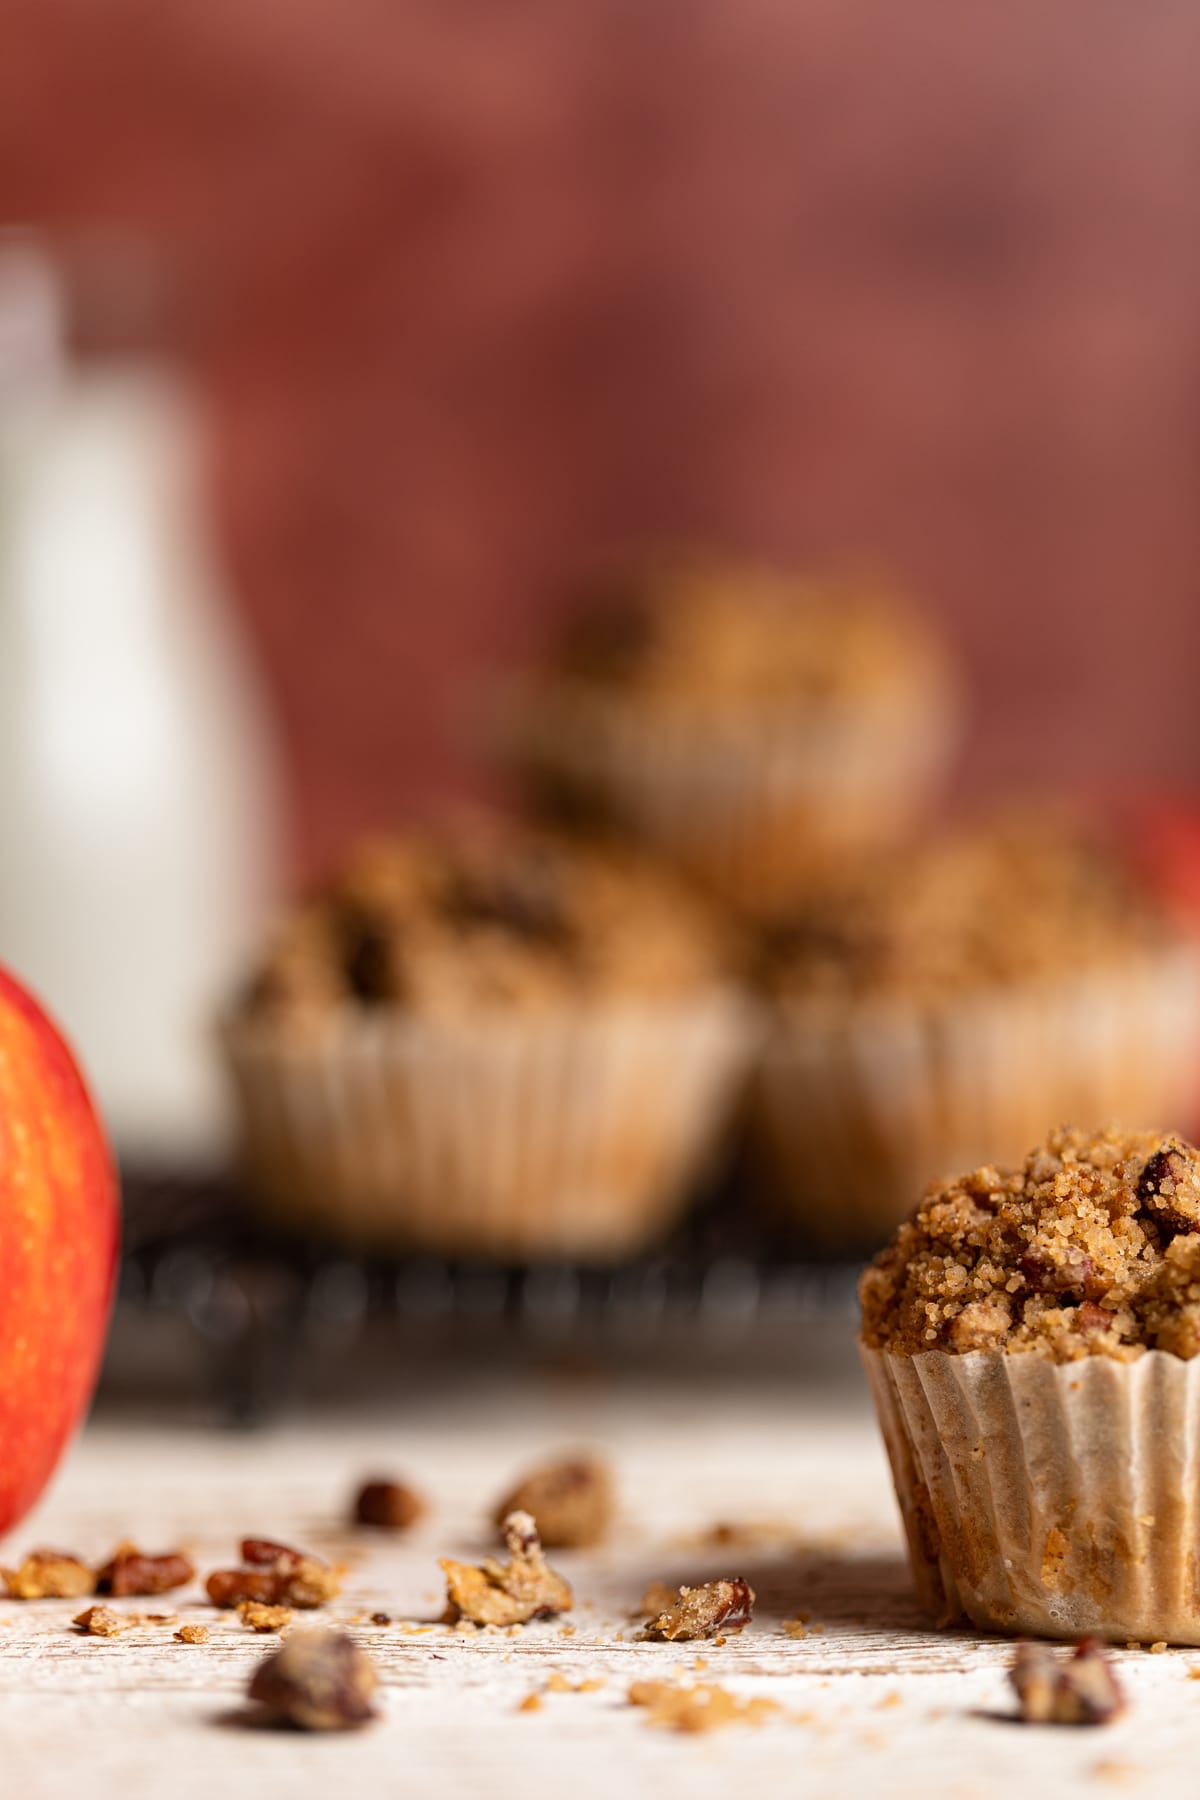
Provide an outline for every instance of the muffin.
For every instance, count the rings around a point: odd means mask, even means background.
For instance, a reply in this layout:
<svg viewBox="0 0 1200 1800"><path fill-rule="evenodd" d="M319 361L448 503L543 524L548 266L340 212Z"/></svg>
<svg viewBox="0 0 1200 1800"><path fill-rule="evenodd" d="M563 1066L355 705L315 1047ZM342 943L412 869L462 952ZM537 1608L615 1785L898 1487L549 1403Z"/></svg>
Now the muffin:
<svg viewBox="0 0 1200 1800"><path fill-rule="evenodd" d="M1200 1082L1200 957L1103 834L1067 814L1014 812L914 848L794 909L763 936L758 973L770 1009L751 1111L754 1137L779 1199L814 1244L836 1251L870 1248L883 1241L928 1181L957 1168L1017 1158L1054 1117L1073 1117L1088 1125L1194 1115Z"/></svg>
<svg viewBox="0 0 1200 1800"><path fill-rule="evenodd" d="M816 871L905 836L939 784L957 739L958 699L948 664L933 636L891 593L847 576L796 575L698 556L647 560L615 573L584 610L551 667L523 685L508 711L510 752L535 792L576 818L618 826L734 901L756 908L805 888Z"/></svg>
<svg viewBox="0 0 1200 1800"><path fill-rule="evenodd" d="M412 835L365 845L322 890L286 917L222 1034L237 1093L247 1185L268 1221L357 1245L505 1258L616 1259L654 1240L676 1219L720 1132L751 1049L753 1011L722 971L721 942L703 911L655 872L611 853L581 851L547 835L480 826L455 838Z"/></svg>
<svg viewBox="0 0 1200 1800"><path fill-rule="evenodd" d="M923 1608L942 1625L965 1617L981 1628L1050 1636L1200 1643L1200 1462L1200 1153L1175 1134L1061 1129L1013 1169L989 1166L934 1187L861 1279L862 1347L904 1521L916 1587Z"/></svg>

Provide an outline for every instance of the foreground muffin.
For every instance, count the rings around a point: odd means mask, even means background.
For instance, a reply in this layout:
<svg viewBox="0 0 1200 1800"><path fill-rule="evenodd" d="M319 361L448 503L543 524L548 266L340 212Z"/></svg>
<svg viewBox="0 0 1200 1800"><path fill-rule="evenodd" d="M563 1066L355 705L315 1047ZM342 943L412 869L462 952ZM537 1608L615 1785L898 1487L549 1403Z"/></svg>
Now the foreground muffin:
<svg viewBox="0 0 1200 1800"><path fill-rule="evenodd" d="M868 1248L882 1241L930 1178L985 1161L1011 1161L1044 1131L1046 1117L1072 1117L1092 1125L1159 1117L1192 1118L1200 1100L1200 956L1126 866L1116 844L1077 818L1058 813L1014 812L906 852L797 909L764 938L760 975L771 1009L752 1116L780 1195L812 1241L831 1249Z"/></svg>
<svg viewBox="0 0 1200 1800"><path fill-rule="evenodd" d="M674 1220L720 1131L749 1053L752 1011L722 974L720 946L706 917L668 881L630 861L511 828L477 828L455 837L413 836L366 845L323 890L287 917L223 1035L240 1105L245 1166L251 1188L270 1219L356 1244L502 1257L615 1258L651 1242Z"/></svg>
<svg viewBox="0 0 1200 1800"><path fill-rule="evenodd" d="M616 572L601 589L549 669L526 686L510 718L514 755L536 787L577 813L615 823L737 901L757 908L805 886L817 869L903 837L939 783L957 739L958 695L947 662L930 632L889 593L849 576L792 574L714 558L674 556L645 561Z"/></svg>
<svg viewBox="0 0 1200 1800"><path fill-rule="evenodd" d="M1182 1138L1168 1135L1061 1129L1013 1170L986 1167L935 1187L861 1279L863 1354L890 1460L921 1604L941 1624L966 1616L979 1627L1051 1636L1200 1643L1200 1587L1196 1563L1200 1513L1200 1154Z"/></svg>

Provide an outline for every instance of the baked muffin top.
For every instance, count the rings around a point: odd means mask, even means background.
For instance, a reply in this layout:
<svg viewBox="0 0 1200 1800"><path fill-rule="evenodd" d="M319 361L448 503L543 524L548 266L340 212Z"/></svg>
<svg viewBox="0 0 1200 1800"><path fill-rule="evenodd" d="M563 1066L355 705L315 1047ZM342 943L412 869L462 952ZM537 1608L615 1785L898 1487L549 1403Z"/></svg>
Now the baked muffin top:
<svg viewBox="0 0 1200 1800"><path fill-rule="evenodd" d="M511 825L473 820L466 831L413 833L377 838L361 845L328 882L282 918L242 1000L242 1016L300 1026L319 1023L352 1007L390 1006L443 1015L485 1007L540 1007L592 994L656 997L680 994L710 981L723 962L719 932L701 905L658 871L613 850L581 847L558 837Z"/></svg>
<svg viewBox="0 0 1200 1800"><path fill-rule="evenodd" d="M802 999L901 996L931 1000L980 987L1001 987L1033 978L1057 978L1110 964L1171 943L1176 935L1163 907L1106 838L1075 817L1015 812L906 850L835 882L766 929L757 970L765 987L777 996Z"/></svg>
<svg viewBox="0 0 1200 1800"><path fill-rule="evenodd" d="M578 688L635 695L640 703L673 709L712 704L803 705L815 711L866 696L884 696L945 683L948 671L934 635L889 590L853 575L793 573L719 558L674 553L616 567L597 582L563 644L552 674Z"/></svg>
<svg viewBox="0 0 1200 1800"><path fill-rule="evenodd" d="M1112 1130L1094 1134L1062 1127L1013 1171L986 1166L964 1177L931 1186L918 1208L860 1278L864 1344L905 1357L930 1350L1028 1352L1063 1362L1098 1354L1129 1362L1154 1348L1188 1359L1200 1354L1200 1153L1178 1136Z"/></svg>

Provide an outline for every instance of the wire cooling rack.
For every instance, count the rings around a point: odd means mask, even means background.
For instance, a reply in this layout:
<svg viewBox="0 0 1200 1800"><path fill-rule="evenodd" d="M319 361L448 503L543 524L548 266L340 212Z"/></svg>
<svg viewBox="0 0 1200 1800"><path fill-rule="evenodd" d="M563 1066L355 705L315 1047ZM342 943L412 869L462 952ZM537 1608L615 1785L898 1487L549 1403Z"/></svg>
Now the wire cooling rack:
<svg viewBox="0 0 1200 1800"><path fill-rule="evenodd" d="M192 1337L226 1414L249 1423L268 1415L302 1387L307 1359L347 1358L366 1344L392 1346L397 1357L451 1350L490 1355L504 1351L596 1358L711 1353L743 1356L797 1356L811 1328L833 1325L844 1333L853 1315L858 1264L813 1260L787 1238L743 1183L733 1179L650 1254L608 1269L560 1263L513 1265L418 1256L382 1259L261 1235L232 1182L133 1171L125 1176L125 1241L118 1314L125 1325L166 1314Z"/></svg>

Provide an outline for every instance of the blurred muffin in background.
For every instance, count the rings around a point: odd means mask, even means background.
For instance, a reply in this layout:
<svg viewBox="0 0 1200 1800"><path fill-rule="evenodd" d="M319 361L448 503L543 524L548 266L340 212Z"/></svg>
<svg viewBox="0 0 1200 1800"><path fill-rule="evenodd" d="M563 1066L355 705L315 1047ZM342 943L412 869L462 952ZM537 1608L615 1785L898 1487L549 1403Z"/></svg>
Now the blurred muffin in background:
<svg viewBox="0 0 1200 1800"><path fill-rule="evenodd" d="M628 565L602 584L549 667L511 694L505 722L509 754L535 796L572 819L616 825L728 898L755 908L802 890L827 866L904 838L939 786L958 738L959 698L949 663L932 633L889 593L851 577L792 574L714 558L675 555Z"/></svg>
<svg viewBox="0 0 1200 1800"><path fill-rule="evenodd" d="M358 1245L506 1258L617 1259L653 1241L673 1223L716 1145L751 1054L755 1010L723 972L723 944L703 908L657 872L607 850L581 850L549 835L475 820L465 832L384 838L361 848L325 888L286 917L222 1034L239 1101L245 1174L264 1216L280 1225Z"/></svg>
<svg viewBox="0 0 1200 1800"><path fill-rule="evenodd" d="M906 851L831 888L763 934L760 972L770 1011L752 1107L753 1129L781 1197L813 1243L831 1250L858 1250L881 1242L929 1182L956 1168L1015 1160L1065 1117L1096 1128L1148 1119L1192 1121L1200 1094L1200 956L1108 836L1074 815L1015 812Z"/></svg>

